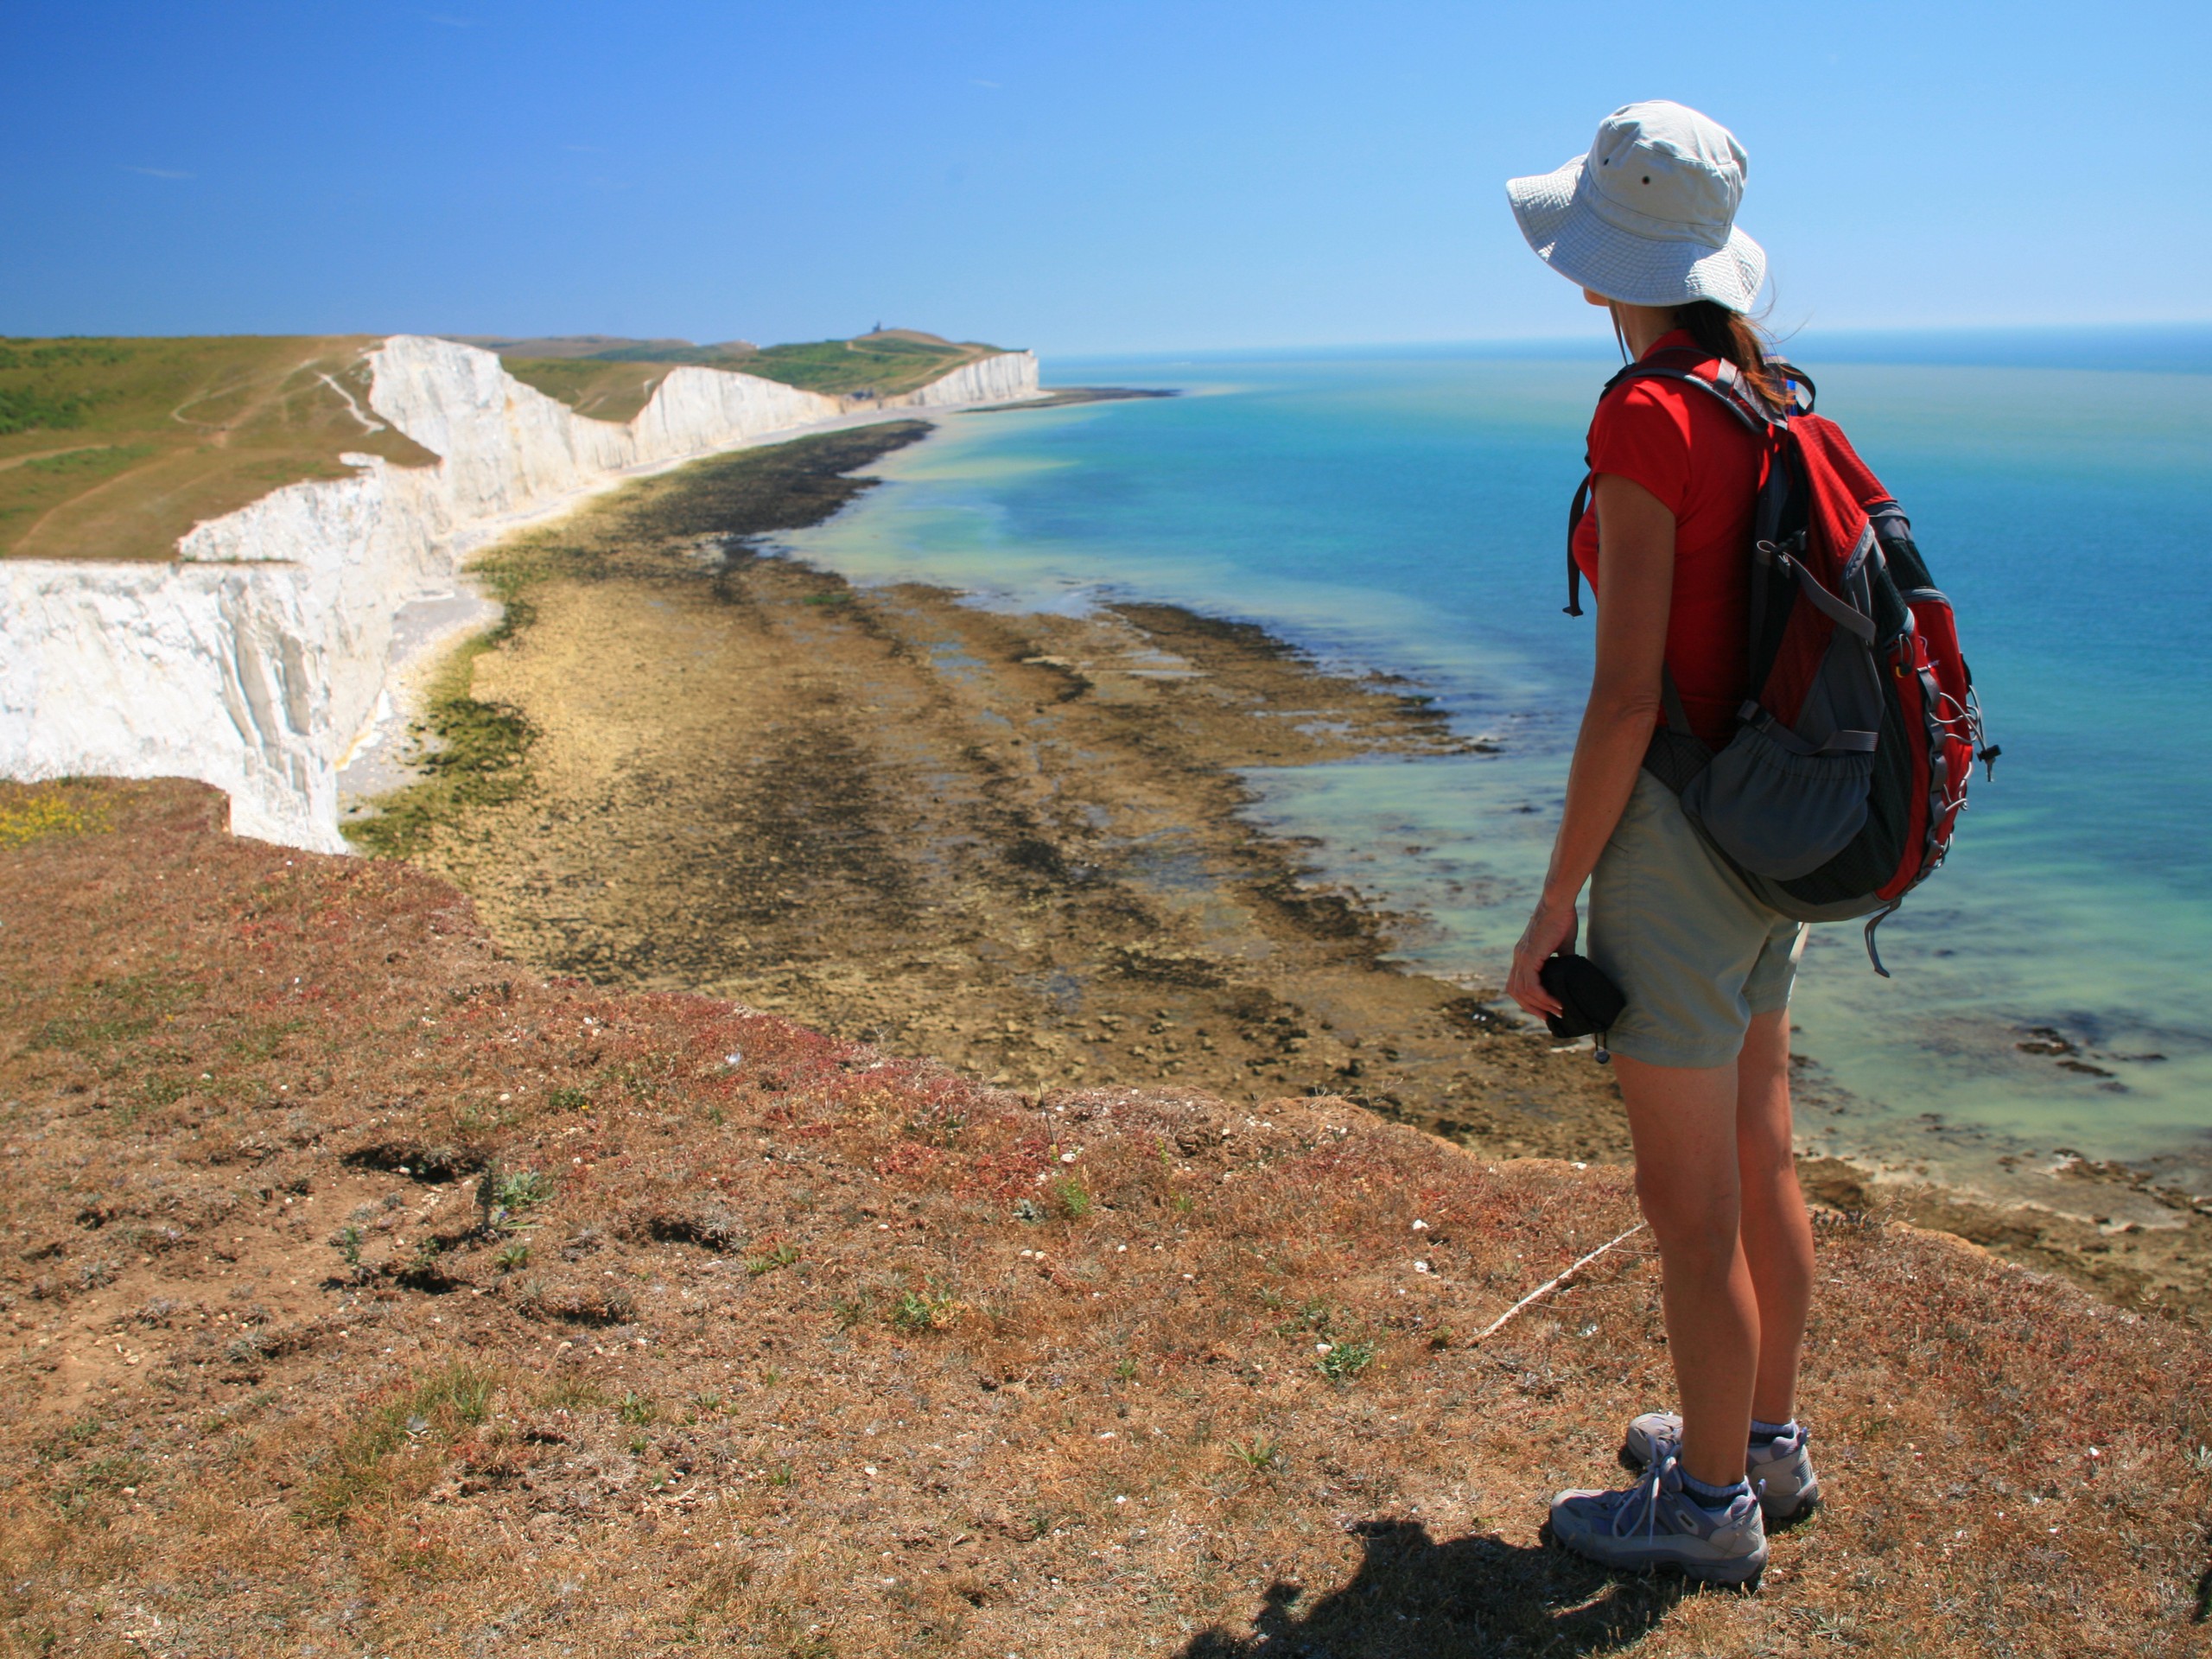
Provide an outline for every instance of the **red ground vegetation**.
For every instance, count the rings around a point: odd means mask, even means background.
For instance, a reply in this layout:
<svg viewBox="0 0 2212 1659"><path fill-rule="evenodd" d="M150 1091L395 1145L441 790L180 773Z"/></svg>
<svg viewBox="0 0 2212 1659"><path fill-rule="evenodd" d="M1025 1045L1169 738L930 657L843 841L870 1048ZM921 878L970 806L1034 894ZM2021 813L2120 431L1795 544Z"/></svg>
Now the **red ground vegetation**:
<svg viewBox="0 0 2212 1659"><path fill-rule="evenodd" d="M0 821L37 826L0 850L1 1320L0 1649L12 1655L341 1653L1466 1655L1572 1653L2175 1654L2202 1650L2212 1366L2193 1327L2126 1313L1939 1235L1829 1217L1804 1407L1833 1505L1783 1535L1756 1598L1608 1579L1541 1546L1535 1530L1553 1488L1607 1478L1619 1421L1668 1395L1653 1265L1630 1243L1482 1344L1471 1333L1634 1215L1624 1171L1491 1161L1326 1097L1242 1109L1163 1091L1014 1096L721 1002L538 982L501 959L453 890L399 868L231 839L207 791L167 784L0 789Z"/></svg>

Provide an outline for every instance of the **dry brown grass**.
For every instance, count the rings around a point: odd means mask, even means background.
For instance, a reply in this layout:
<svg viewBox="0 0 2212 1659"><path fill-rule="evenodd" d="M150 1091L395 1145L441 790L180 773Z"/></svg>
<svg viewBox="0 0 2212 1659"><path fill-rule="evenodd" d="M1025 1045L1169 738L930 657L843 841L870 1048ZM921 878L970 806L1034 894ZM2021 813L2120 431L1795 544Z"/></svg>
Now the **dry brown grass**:
<svg viewBox="0 0 2212 1659"><path fill-rule="evenodd" d="M429 465L438 458L366 411L371 378L365 359L375 337L223 337L0 340L0 556L71 559L168 559L194 524L223 515L292 482L353 476L341 454L364 451L405 466Z"/></svg>
<svg viewBox="0 0 2212 1659"><path fill-rule="evenodd" d="M44 831L0 852L0 937L11 941L0 1032L1 1316L12 1326L0 1400L0 1651L90 1653L1393 1654L2161 1654L2200 1651L2212 1371L2194 1328L2120 1311L1950 1240L1898 1227L1826 1225L1806 1400L1833 1505L1783 1536L1756 1598L1611 1580L1540 1546L1535 1525L1553 1487L1605 1478L1618 1420L1666 1393L1652 1267L1625 1249L1480 1347L1466 1336L1633 1213L1624 1171L1481 1158L1325 1097L1239 1110L1166 1092L1013 1096L724 1003L538 982L499 958L453 891L397 867L294 854L222 835L214 797L183 785L67 785Z"/></svg>
<svg viewBox="0 0 2212 1659"><path fill-rule="evenodd" d="M632 420L645 408L674 365L632 361L604 361L571 358L543 359L503 355L502 366L518 380L569 406L578 415L617 424Z"/></svg>

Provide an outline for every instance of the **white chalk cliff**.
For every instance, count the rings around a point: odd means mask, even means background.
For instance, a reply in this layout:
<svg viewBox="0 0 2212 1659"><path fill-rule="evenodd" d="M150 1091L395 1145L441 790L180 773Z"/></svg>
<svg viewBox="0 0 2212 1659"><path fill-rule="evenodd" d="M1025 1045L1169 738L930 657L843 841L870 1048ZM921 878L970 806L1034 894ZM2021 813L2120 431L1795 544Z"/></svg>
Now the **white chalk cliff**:
<svg viewBox="0 0 2212 1659"><path fill-rule="evenodd" d="M190 531L170 563L0 560L0 776L28 780L75 775L193 777L227 792L236 833L327 852L346 849L338 828L338 765L373 721L392 667L393 620L404 605L454 591L461 561L506 530L645 470L855 416L836 399L739 373L685 366L671 369L639 415L622 425L589 419L507 375L493 353L442 340L394 335L372 353L371 411L442 459L435 466L403 468L371 455L347 455L354 477L291 485ZM976 361L912 393L869 407L858 419L1036 397L1039 368L1032 353L1007 353Z"/></svg>

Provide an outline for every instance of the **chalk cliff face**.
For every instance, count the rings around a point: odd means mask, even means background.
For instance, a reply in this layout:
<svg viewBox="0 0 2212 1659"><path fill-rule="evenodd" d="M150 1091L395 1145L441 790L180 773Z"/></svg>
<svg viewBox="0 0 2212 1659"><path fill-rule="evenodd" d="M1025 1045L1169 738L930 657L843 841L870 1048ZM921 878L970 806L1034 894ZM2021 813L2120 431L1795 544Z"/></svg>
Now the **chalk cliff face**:
<svg viewBox="0 0 2212 1659"><path fill-rule="evenodd" d="M75 774L192 777L226 791L236 832L323 851L345 850L337 826L337 767L373 716L391 667L394 614L406 602L452 590L461 561L524 517L558 509L632 474L841 418L839 401L747 375L687 366L672 369L634 420L622 425L589 420L507 375L493 353L448 341L395 335L372 354L371 411L443 459L415 469L354 454L355 477L289 486L187 534L172 564L0 560L0 775L28 779ZM860 418L887 418L903 407L947 408L1035 396L1037 360L1021 352L981 359Z"/></svg>
<svg viewBox="0 0 2212 1659"><path fill-rule="evenodd" d="M1033 353L1002 353L967 365L914 391L891 401L893 404L925 408L1008 402L1038 395L1038 369Z"/></svg>

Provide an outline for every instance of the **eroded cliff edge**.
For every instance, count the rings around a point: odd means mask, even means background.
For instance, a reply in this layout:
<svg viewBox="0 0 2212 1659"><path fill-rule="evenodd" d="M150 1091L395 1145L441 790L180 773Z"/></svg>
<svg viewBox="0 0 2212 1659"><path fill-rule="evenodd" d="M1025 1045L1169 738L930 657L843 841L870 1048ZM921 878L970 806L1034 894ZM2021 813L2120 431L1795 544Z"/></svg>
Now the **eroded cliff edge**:
<svg viewBox="0 0 2212 1659"><path fill-rule="evenodd" d="M882 419L906 409L1005 403L1038 395L1034 354L1012 352L969 364L914 392L862 406L741 373L687 366L671 370L639 415L622 424L591 420L508 375L493 353L448 340L399 334L375 349L365 429L385 422L441 458L416 468L352 453L353 478L288 485L237 512L195 525L168 564L27 560L0 563L0 774L28 780L72 775L183 776L212 784L229 796L237 833L321 851L339 851L337 767L377 713L391 665L395 617L407 603L452 592L466 556L505 530L643 471L833 423Z"/></svg>

